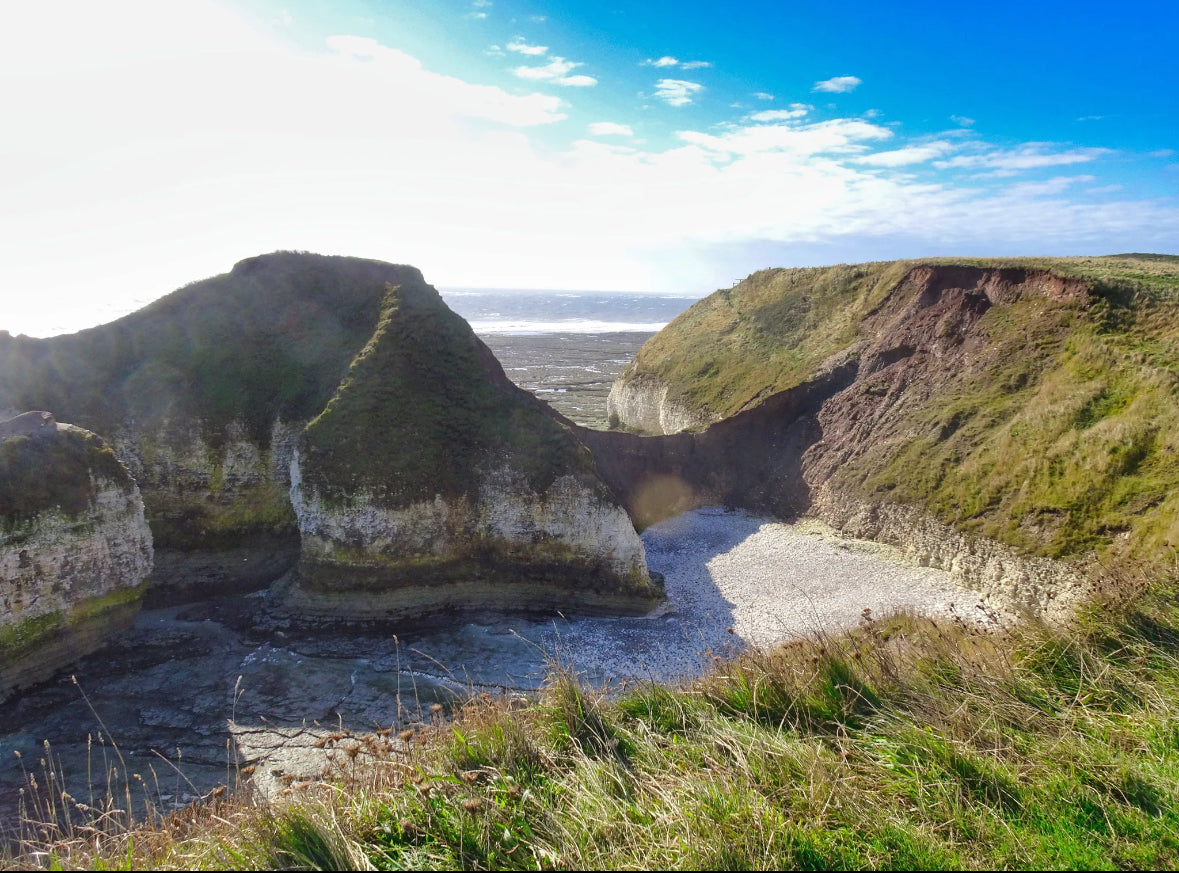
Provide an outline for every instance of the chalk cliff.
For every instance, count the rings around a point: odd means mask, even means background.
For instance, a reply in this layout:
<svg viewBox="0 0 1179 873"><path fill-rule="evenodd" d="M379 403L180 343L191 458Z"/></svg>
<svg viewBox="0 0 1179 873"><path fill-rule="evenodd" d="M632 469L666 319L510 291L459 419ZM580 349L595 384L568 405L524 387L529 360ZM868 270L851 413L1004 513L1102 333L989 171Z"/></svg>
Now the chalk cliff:
<svg viewBox="0 0 1179 873"><path fill-rule="evenodd" d="M620 426L655 434L645 438L621 432L583 435L610 485L642 523L694 506L717 502L785 516L812 513L851 533L900 545L917 560L948 570L1005 606L1057 617L1109 577L1124 562L1172 567L1179 534L1179 337L1179 258L1130 254L1105 258L959 262L896 262L815 269L764 271L693 306L647 344L613 389ZM661 413L668 407L688 410L672 418Z"/></svg>
<svg viewBox="0 0 1179 873"><path fill-rule="evenodd" d="M434 289L419 280L389 289L374 336L353 362L335 397L302 434L292 465L291 494L303 541L295 583L283 594L287 610L302 617L331 616L364 619L397 619L416 614L489 609L519 613L643 613L661 597L647 575L643 546L624 510L601 480L591 456L567 422L507 379L496 360L463 320L448 310Z"/></svg>
<svg viewBox="0 0 1179 873"><path fill-rule="evenodd" d="M156 547L155 567L147 597L157 603L263 588L295 565L300 538L289 496L289 466L297 435L331 398L350 363L374 331L387 285L422 279L417 269L361 259L277 252L241 261L227 274L193 283L115 322L75 334L42 339L0 333L0 414L42 408L105 437L139 483Z"/></svg>
<svg viewBox="0 0 1179 873"><path fill-rule="evenodd" d="M85 430L56 422L47 412L31 412L0 424L0 701L18 688L47 678L66 664L95 650L129 625L140 604L144 581L152 569L152 542L137 485L106 443Z"/></svg>

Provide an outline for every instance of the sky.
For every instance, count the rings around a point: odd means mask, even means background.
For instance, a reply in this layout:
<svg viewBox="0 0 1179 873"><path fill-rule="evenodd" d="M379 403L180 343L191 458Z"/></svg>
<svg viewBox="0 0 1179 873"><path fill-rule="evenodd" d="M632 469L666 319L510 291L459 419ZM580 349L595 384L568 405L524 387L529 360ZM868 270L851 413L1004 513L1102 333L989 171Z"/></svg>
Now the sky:
<svg viewBox="0 0 1179 873"><path fill-rule="evenodd" d="M279 249L353 255L416 265L435 286L648 291L696 296L730 286L757 269L927 256L1075 255L1143 251L1179 254L1179 67L1174 60L1179 8L1174 2L858 2L517 2L513 0L0 0L0 329L42 337L101 324L192 281L227 271L239 259Z"/></svg>

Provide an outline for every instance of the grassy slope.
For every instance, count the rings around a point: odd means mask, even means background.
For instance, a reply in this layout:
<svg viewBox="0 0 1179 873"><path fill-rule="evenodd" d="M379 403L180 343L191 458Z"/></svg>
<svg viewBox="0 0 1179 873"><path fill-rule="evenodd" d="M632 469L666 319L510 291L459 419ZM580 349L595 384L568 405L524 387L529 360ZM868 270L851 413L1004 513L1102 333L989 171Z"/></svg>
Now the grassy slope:
<svg viewBox="0 0 1179 873"><path fill-rule="evenodd" d="M309 419L323 408L355 353L372 334L386 282L417 275L417 270L358 259L279 253L242 261L229 273L191 284L116 322L73 334L42 340L0 332L0 406L51 410L57 418L110 437L127 419L146 430L168 418L200 422L205 438L216 447L225 437L225 425L234 418L246 424L248 437L264 448L274 419Z"/></svg>
<svg viewBox="0 0 1179 873"><path fill-rule="evenodd" d="M1125 546L1138 555L1169 553L1179 537L1179 257L1135 255L1104 258L926 261L1045 269L1091 282L1096 300L1089 306L1045 306L1035 300L991 308L979 326L989 339L984 367L961 371L897 428L906 439L873 443L838 473L835 483L873 499L890 499L926 506L944 520L1034 552L1059 557L1120 543L1119 534L1133 534ZM684 400L727 415L804 380L818 362L860 338L859 323L916 261L815 270L766 271L698 303L643 348L634 369L669 381Z"/></svg>
<svg viewBox="0 0 1179 873"><path fill-rule="evenodd" d="M336 737L342 749L361 744L383 762L376 770L357 767L343 754L337 779L299 787L273 808L232 800L128 831L110 814L102 834L82 825L29 831L25 851L43 849L60 866L303 869L538 869L1173 868L1179 861L1179 615L1174 590L1159 590L1127 613L1094 616L1070 638L1029 628L999 639L907 618L868 622L857 632L719 663L708 677L686 688L641 686L610 701L557 671L546 691L523 709L480 699L460 711L453 725L429 727L403 739Z"/></svg>
<svg viewBox="0 0 1179 873"><path fill-rule="evenodd" d="M357 355L334 397L305 430L303 476L325 496L345 502L360 488L388 506L402 506L443 495L466 494L479 487L482 471L508 463L538 491L546 490L558 474L575 473L590 481L594 467L586 449L539 402L510 383L463 319L449 310L434 289L419 281L388 291L373 339Z"/></svg>
<svg viewBox="0 0 1179 873"><path fill-rule="evenodd" d="M76 429L59 431L54 435L21 436L0 440L0 534L18 528L41 512L55 508L69 516L78 516L90 508L97 493L96 476L116 483L129 493L134 489L134 482L108 445L94 434Z"/></svg>

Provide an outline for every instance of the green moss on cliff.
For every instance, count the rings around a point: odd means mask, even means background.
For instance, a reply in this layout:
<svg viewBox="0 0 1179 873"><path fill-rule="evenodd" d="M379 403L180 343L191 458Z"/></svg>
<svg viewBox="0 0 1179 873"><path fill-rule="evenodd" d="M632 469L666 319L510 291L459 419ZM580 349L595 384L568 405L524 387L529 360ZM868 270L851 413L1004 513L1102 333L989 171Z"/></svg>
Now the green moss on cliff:
<svg viewBox="0 0 1179 873"><path fill-rule="evenodd" d="M1028 296L991 306L969 330L972 346L945 365L932 353L894 384L887 373L863 376L849 391L861 393L863 404L841 401L846 419L831 426L851 429L864 420L873 424L839 447L844 459L832 467L832 484L868 500L898 501L925 507L946 522L996 538L1030 553L1059 557L1112 548L1156 560L1172 560L1179 535L1179 256L1120 255L1100 258L1030 259L944 259L760 273L695 305L645 346L625 378L655 377L671 383L670 395L693 407L729 415L813 376L818 362L862 339L885 350L913 343L926 348L957 341L938 325L917 326L904 320L912 288L899 281L920 265L1012 270L1009 276L1044 274L1083 282L1082 296Z"/></svg>
<svg viewBox="0 0 1179 873"><path fill-rule="evenodd" d="M386 283L418 278L416 269L367 260L293 253L276 253L239 262L230 273L193 283L115 322L71 335L37 339L0 332L0 407L51 410L57 417L109 437L128 421L143 433L165 424L196 423L211 446L222 444L229 422L242 422L255 445L266 447L274 419L307 420L322 410L354 356L373 331Z"/></svg>
<svg viewBox="0 0 1179 873"><path fill-rule="evenodd" d="M693 305L644 346L622 379L653 377L671 385L667 398L724 418L770 395L804 382L824 359L858 340L860 321L908 271L904 262L885 262L859 265L818 268L764 270L754 274L732 289L721 290Z"/></svg>
<svg viewBox="0 0 1179 873"><path fill-rule="evenodd" d="M83 601L69 611L55 610L41 615L0 626L0 665L8 668L20 659L34 655L40 650L73 635L86 636L100 630L113 615L126 616L137 612L146 586L138 586L120 589ZM76 640L78 648L83 648L83 640Z"/></svg>
<svg viewBox="0 0 1179 873"><path fill-rule="evenodd" d="M97 493L98 478L115 483L129 493L134 487L134 482L106 443L94 434L78 429L63 429L50 434L13 437L0 441L0 529L10 532L41 512L57 509L69 516L79 516L90 507Z"/></svg>
<svg viewBox="0 0 1179 873"><path fill-rule="evenodd" d="M301 450L303 479L324 497L343 504L363 491L385 506L398 507L444 495L464 495L479 485L480 473L506 465L524 476L534 490L543 491L561 474L574 473L590 483L594 465L587 451L539 401L514 386L466 322L447 308L436 291L419 281L388 290L375 334L355 359L339 389L322 414L308 425Z"/></svg>

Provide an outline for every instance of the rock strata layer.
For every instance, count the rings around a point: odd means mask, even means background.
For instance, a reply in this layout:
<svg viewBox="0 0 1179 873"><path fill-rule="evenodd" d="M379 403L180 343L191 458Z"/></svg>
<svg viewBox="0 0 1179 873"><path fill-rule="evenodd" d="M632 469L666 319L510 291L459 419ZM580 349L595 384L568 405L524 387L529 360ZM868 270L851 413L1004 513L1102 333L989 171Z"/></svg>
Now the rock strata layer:
<svg viewBox="0 0 1179 873"><path fill-rule="evenodd" d="M291 496L303 542L296 578L281 597L286 609L297 616L384 620L448 611L639 613L648 611L661 597L647 574L643 547L627 515L601 479L590 454L569 425L536 398L514 386L466 323L447 309L434 289L421 282L408 282L388 291L377 330L353 363L336 396L304 432L292 465Z"/></svg>
<svg viewBox="0 0 1179 873"><path fill-rule="evenodd" d="M152 540L137 485L104 441L83 429L56 423L48 412L32 412L0 425L0 700L20 688L47 678L70 662L97 649L127 627L140 607L144 581L152 569Z"/></svg>

